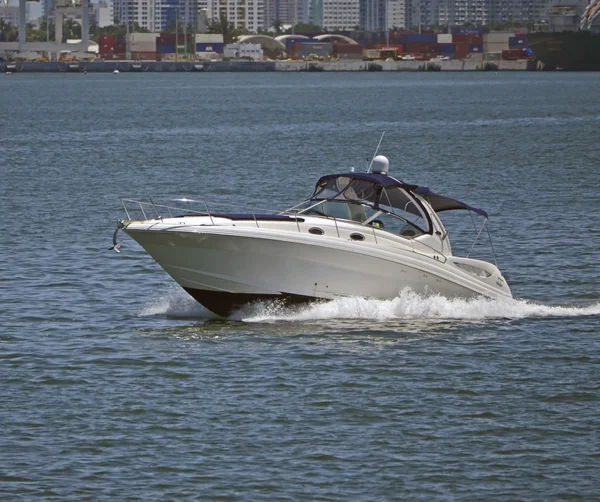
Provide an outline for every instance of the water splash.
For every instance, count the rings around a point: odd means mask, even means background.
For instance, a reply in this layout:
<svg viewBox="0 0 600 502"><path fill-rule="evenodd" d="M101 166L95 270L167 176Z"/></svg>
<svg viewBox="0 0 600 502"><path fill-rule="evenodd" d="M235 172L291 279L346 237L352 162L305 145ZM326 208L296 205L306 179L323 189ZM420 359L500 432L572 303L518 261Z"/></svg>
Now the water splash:
<svg viewBox="0 0 600 502"><path fill-rule="evenodd" d="M441 296L424 296L404 289L396 298L389 300L381 300L361 298L341 298L329 302L312 304L299 307L287 307L275 302L259 302L245 306L233 314L230 319L249 323L258 322L296 322L340 319L381 321L426 319L435 320L457 320L480 321L499 319L570 317L600 315L600 302L585 306L574 306L568 305L556 306L546 305L525 300L507 299L493 300L484 298L462 299L451 299ZM144 308L139 315L146 316L160 315L179 318L199 318L208 319L217 317L199 304L179 288L173 288Z"/></svg>
<svg viewBox="0 0 600 502"><path fill-rule="evenodd" d="M298 309L286 309L282 308L277 311L272 305L263 305L259 304L249 307L255 311L242 310L235 317L248 322L303 321L329 319L366 319L378 321L387 321L397 319L468 320L473 321L481 321L489 319L508 319L564 317L600 315L600 302L589 306L580 307L574 306L550 306L523 300L508 299L494 300L484 298L462 299L451 299L441 296L423 296L405 289L397 298L389 300L379 300L359 298L350 298L338 299L331 302L308 305Z"/></svg>
<svg viewBox="0 0 600 502"><path fill-rule="evenodd" d="M217 318L217 316L205 308L197 302L182 289L176 285L168 289L165 293L156 298L142 309L139 315L143 317L150 316L163 316L175 318L199 318L208 319Z"/></svg>

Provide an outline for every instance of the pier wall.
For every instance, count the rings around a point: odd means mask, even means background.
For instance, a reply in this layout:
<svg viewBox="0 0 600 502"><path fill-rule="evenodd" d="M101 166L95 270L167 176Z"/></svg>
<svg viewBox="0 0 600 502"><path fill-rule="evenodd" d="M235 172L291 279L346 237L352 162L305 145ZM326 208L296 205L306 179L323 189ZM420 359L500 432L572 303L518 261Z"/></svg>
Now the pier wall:
<svg viewBox="0 0 600 502"><path fill-rule="evenodd" d="M323 71L327 72L386 71L390 72L415 71L481 71L486 69L500 71L515 71L536 70L536 63L529 61L502 61L494 62L495 67L485 67L483 62L459 61L425 62L421 61L338 61L322 62L292 61L221 61L217 62L145 61L96 61L89 62L0 62L0 72L32 72L55 73L79 72L102 73L119 71L119 73L138 72L300 72Z"/></svg>

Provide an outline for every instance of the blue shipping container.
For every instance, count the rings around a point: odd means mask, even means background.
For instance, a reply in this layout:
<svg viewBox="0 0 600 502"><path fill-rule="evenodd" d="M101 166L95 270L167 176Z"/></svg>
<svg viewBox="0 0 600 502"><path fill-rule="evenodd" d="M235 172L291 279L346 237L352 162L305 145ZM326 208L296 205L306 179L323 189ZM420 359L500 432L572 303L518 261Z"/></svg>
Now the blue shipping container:
<svg viewBox="0 0 600 502"><path fill-rule="evenodd" d="M197 43L196 46L196 52L208 52L223 53L224 48L224 44L222 43Z"/></svg>
<svg viewBox="0 0 600 502"><path fill-rule="evenodd" d="M286 47L292 46L298 43L302 43L309 42L313 39L308 38L292 37L294 38L289 38L285 40L285 43Z"/></svg>
<svg viewBox="0 0 600 502"><path fill-rule="evenodd" d="M484 31L482 28L465 28L455 27L457 28L452 28L452 34L469 35L474 36L478 36L483 35Z"/></svg>
<svg viewBox="0 0 600 502"><path fill-rule="evenodd" d="M403 36L399 37L404 41L400 42L401 43L413 44L414 43L437 43L437 34L414 34L413 35L409 35Z"/></svg>
<svg viewBox="0 0 600 502"><path fill-rule="evenodd" d="M296 52L296 55L302 57L306 57L312 55L323 57L329 56L331 53L330 51L321 49L314 49L308 50L303 48L303 49Z"/></svg>
<svg viewBox="0 0 600 502"><path fill-rule="evenodd" d="M452 44L441 44L439 45L442 56L443 55L453 55L455 52L455 46Z"/></svg>
<svg viewBox="0 0 600 502"><path fill-rule="evenodd" d="M160 54L167 53L176 53L176 46L174 45L157 45L156 50L157 53L162 53Z"/></svg>
<svg viewBox="0 0 600 502"><path fill-rule="evenodd" d="M483 53L484 49L482 44L470 44L469 47L469 52L474 53Z"/></svg>
<svg viewBox="0 0 600 502"><path fill-rule="evenodd" d="M510 37L509 40L509 48L513 49L516 48L526 47L528 44L527 38L525 37Z"/></svg>

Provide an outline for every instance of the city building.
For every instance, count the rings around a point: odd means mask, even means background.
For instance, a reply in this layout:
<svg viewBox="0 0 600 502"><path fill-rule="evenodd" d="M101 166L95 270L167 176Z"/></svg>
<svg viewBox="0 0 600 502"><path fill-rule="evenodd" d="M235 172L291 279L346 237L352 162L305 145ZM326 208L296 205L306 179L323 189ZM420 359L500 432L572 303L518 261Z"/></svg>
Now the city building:
<svg viewBox="0 0 600 502"><path fill-rule="evenodd" d="M181 25L192 25L196 22L197 10L197 0L113 0L113 16L122 24L127 24L131 25L136 24L153 32L157 32L165 30L169 24L175 21Z"/></svg>
<svg viewBox="0 0 600 502"><path fill-rule="evenodd" d="M10 24L14 26L18 26L19 22L19 7L4 6L0 6L0 19L4 21L5 23Z"/></svg>
<svg viewBox="0 0 600 502"><path fill-rule="evenodd" d="M261 29L266 29L265 0L195 0L199 9L205 9L207 14L208 22L217 21L223 16L237 28L246 30L250 32L255 32Z"/></svg>
<svg viewBox="0 0 600 502"><path fill-rule="evenodd" d="M467 24L479 26L497 25L517 22L531 24L548 18L551 4L556 4L558 0L406 0L406 25L413 27L424 27L428 28L442 26L459 26ZM580 0L563 0L558 3L565 5L574 1L581 3Z"/></svg>
<svg viewBox="0 0 600 502"><path fill-rule="evenodd" d="M359 25L360 29L367 31L378 31L384 28L386 24L386 14L387 0L360 0L360 14Z"/></svg>
<svg viewBox="0 0 600 502"><path fill-rule="evenodd" d="M112 7L112 3L108 4L105 2L100 2L99 4L90 4L90 14L91 18L95 24L99 27L106 27L114 24L114 15Z"/></svg>
<svg viewBox="0 0 600 502"><path fill-rule="evenodd" d="M311 0L309 8L308 23L322 27L325 31L348 30L354 29L360 25L360 0Z"/></svg>
<svg viewBox="0 0 600 502"><path fill-rule="evenodd" d="M405 0L386 0L386 17L384 26L386 30L402 29L406 28L406 4Z"/></svg>
<svg viewBox="0 0 600 502"><path fill-rule="evenodd" d="M268 30L273 27L273 23L277 21L285 25L292 25L297 23L298 15L298 5L297 0L265 0L265 26Z"/></svg>
<svg viewBox="0 0 600 502"><path fill-rule="evenodd" d="M43 18L53 17L55 12L55 0L41 0L42 16Z"/></svg>

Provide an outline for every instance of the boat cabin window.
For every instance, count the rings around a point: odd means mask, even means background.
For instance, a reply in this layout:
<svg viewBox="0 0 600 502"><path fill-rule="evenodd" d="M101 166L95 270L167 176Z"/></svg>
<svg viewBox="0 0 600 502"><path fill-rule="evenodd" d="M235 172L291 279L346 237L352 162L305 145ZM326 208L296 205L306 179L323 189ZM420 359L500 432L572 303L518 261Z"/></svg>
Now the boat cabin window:
<svg viewBox="0 0 600 502"><path fill-rule="evenodd" d="M350 176L339 176L325 179L319 182L311 199L294 209L299 213L313 214L359 222L368 225L378 226L394 233L408 237L413 237L430 231L430 221L423 209L410 192L398 186L384 186L368 179L354 178Z"/></svg>

